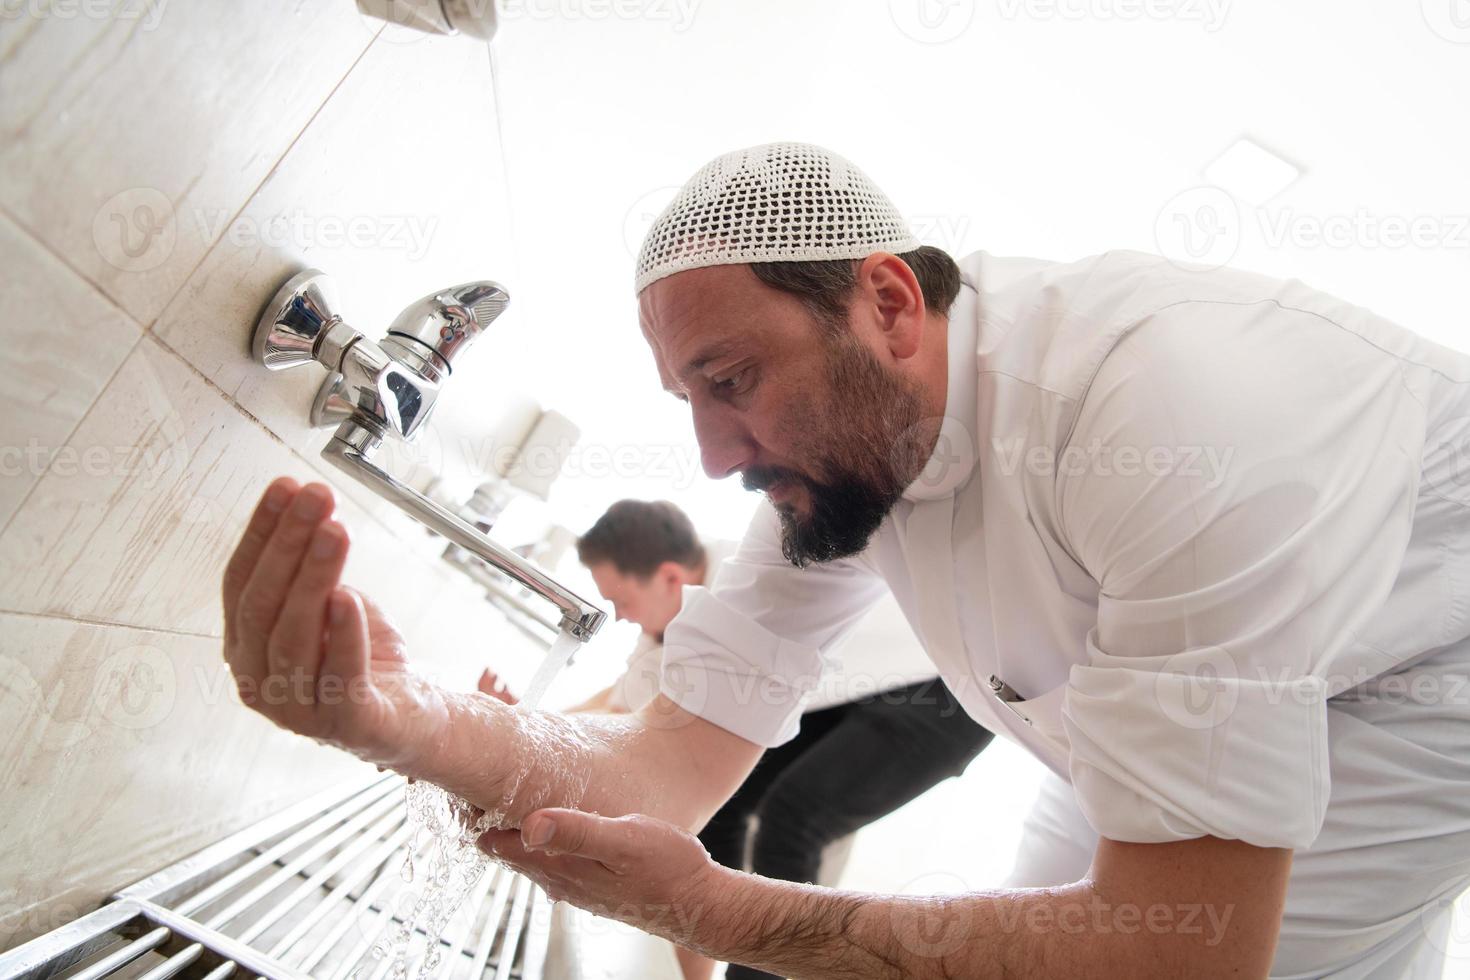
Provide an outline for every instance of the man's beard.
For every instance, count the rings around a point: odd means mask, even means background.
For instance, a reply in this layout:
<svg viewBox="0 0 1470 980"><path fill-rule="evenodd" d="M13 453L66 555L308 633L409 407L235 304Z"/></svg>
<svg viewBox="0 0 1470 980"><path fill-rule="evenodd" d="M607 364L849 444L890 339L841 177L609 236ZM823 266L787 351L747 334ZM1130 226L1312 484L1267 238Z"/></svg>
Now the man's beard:
<svg viewBox="0 0 1470 980"><path fill-rule="evenodd" d="M870 352L846 332L822 338L828 349L823 405L813 396L791 422L802 427L792 433L796 453L824 475L821 482L784 467L752 467L743 472L742 483L747 490L765 490L779 482L804 486L810 501L810 513L803 517L785 503L775 506L782 528L782 554L797 567L845 558L861 552L925 462L939 424L925 426L921 398L915 387L886 370Z"/></svg>

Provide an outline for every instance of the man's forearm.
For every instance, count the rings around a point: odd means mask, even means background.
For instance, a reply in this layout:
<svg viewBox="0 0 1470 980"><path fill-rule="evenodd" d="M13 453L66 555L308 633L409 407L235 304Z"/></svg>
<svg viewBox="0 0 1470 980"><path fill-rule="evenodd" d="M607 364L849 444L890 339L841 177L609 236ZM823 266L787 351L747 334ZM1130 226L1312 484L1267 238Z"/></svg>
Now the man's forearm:
<svg viewBox="0 0 1470 980"><path fill-rule="evenodd" d="M865 894L771 880L731 871L722 879L716 899L684 915L692 930L685 944L712 958L762 969L795 980L872 980L1004 976L1006 934L985 921L990 896L916 897Z"/></svg>
<svg viewBox="0 0 1470 980"><path fill-rule="evenodd" d="M760 754L759 748L686 713L662 697L639 714L569 716L552 712L524 711L485 696L448 694L446 723L436 727L430 743L420 747L404 774L436 783L487 811L497 826L517 827L525 815L544 807L570 807L611 816L642 812L687 827L700 826L742 780Z"/></svg>
<svg viewBox="0 0 1470 980"><path fill-rule="evenodd" d="M737 872L722 873L712 900L701 901L681 917L689 930L684 943L712 958L744 964L798 980L1005 978L1117 977L1145 975L1248 976L1226 939L1234 908L1185 903L1140 905L1106 900L1090 880L1050 889L1001 890L945 896L871 895L775 881Z"/></svg>

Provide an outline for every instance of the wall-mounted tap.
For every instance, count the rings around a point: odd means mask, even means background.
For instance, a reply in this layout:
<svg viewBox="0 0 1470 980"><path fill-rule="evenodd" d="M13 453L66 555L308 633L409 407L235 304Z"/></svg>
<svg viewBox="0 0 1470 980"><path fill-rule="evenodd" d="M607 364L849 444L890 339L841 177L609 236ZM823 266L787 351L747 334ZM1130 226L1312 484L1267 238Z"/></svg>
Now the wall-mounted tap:
<svg viewBox="0 0 1470 980"><path fill-rule="evenodd" d="M402 483L372 461L385 439L412 440L429 418L456 359L506 307L509 294L493 281L472 282L438 291L411 304L392 322L383 341L375 342L345 322L339 314L330 279L318 270L306 270L289 279L266 306L255 329L252 351L257 362L272 370L283 370L316 361L332 372L320 390L312 414L313 424L338 426L321 455L440 535L555 605L560 611L559 629L585 641L604 623L606 613L559 584L536 565L493 541L480 529Z"/></svg>
<svg viewBox="0 0 1470 980"><path fill-rule="evenodd" d="M495 34L498 20L495 0L357 0L358 9L373 18L425 33L447 35L461 34L484 41L490 40Z"/></svg>

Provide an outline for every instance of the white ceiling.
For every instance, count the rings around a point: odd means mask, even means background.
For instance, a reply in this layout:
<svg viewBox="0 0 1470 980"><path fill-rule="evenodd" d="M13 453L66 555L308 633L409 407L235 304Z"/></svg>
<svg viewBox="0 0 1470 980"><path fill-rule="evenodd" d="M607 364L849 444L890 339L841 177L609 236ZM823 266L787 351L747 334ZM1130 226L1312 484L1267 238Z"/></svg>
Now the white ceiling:
<svg viewBox="0 0 1470 980"><path fill-rule="evenodd" d="M685 505L709 533L738 534L755 500L732 482L716 485L699 476L685 408L660 391L638 330L630 280L640 230L689 172L721 151L778 138L828 144L866 169L931 240L959 255L978 249L1067 260L1118 247L1168 252L1175 209L1218 202L1222 191L1196 191L1219 156L1244 136L1302 172L1262 208L1236 202L1232 263L1306 281L1354 300L1453 346L1470 350L1470 114L1470 0L896 0L864 3L807 0L509 0L493 50L519 267L503 274L515 297L516 356L527 389L583 426L583 446L654 447L621 476L563 481L557 488L558 517L577 525L618 495L669 496ZM1420 242L1389 246L1379 237L1416 220ZM1346 236L1335 245L1292 239L1322 227Z"/></svg>

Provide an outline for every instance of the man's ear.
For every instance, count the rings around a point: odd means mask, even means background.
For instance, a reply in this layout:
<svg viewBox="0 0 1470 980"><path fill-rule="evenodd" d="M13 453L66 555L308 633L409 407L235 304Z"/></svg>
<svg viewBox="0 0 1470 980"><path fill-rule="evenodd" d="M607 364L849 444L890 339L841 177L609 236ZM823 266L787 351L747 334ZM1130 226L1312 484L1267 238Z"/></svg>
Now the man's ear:
<svg viewBox="0 0 1470 980"><path fill-rule="evenodd" d="M857 286L859 297L875 315L877 325L891 354L895 359L904 360L914 356L920 348L927 311L922 289L913 271L905 261L894 254L879 252L871 255L862 261L857 274Z"/></svg>
<svg viewBox="0 0 1470 980"><path fill-rule="evenodd" d="M690 570L678 562L670 560L661 563L654 572L661 584L677 593L682 586L691 580Z"/></svg>

